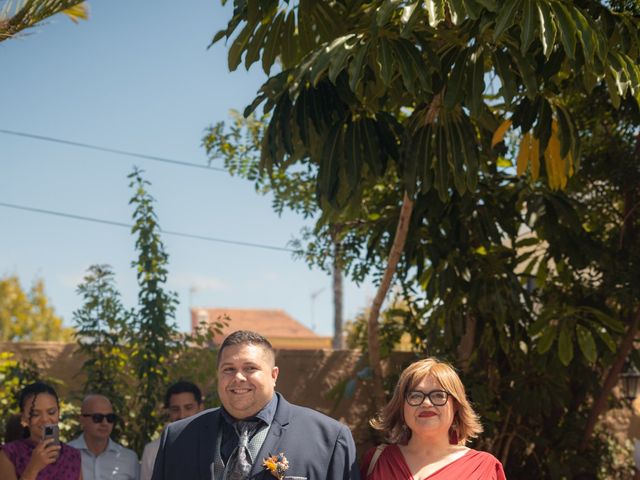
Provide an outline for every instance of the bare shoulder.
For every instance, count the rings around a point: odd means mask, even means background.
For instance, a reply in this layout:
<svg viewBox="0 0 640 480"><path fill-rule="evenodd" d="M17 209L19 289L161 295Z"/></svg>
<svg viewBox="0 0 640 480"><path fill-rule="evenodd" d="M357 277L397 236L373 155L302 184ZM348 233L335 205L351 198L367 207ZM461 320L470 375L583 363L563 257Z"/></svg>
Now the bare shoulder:
<svg viewBox="0 0 640 480"><path fill-rule="evenodd" d="M4 480L17 480L17 478L14 465L4 451L0 449L0 477Z"/></svg>

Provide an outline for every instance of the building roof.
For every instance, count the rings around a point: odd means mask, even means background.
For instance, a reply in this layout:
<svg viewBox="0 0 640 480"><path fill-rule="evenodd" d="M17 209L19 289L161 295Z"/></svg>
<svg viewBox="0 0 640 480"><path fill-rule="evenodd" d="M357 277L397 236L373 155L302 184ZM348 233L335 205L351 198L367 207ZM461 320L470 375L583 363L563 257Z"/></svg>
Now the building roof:
<svg viewBox="0 0 640 480"><path fill-rule="evenodd" d="M250 330L261 334L270 340L275 348L328 348L330 344L330 337L324 337L320 336L296 320L282 309L248 309L191 307L191 323L193 332L200 323L205 322L209 324L218 321L227 322L222 334L214 334L214 343L220 345L226 336L236 330Z"/></svg>

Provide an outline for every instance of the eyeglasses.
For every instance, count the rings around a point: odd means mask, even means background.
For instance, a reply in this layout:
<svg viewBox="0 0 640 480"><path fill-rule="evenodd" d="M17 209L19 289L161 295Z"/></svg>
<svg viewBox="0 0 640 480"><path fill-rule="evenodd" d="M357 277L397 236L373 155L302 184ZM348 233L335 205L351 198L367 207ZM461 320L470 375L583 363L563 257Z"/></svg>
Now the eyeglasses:
<svg viewBox="0 0 640 480"><path fill-rule="evenodd" d="M434 390L429 392L415 391L411 391L407 393L405 398L407 403L411 406L421 406L427 396L433 406L444 406L447 402L450 394L443 390Z"/></svg>
<svg viewBox="0 0 640 480"><path fill-rule="evenodd" d="M106 414L99 413L95 413L93 414L82 414L82 417L90 417L94 423L98 424L102 423L104 419L106 419L108 423L114 423L117 419L118 418L116 414L112 413Z"/></svg>

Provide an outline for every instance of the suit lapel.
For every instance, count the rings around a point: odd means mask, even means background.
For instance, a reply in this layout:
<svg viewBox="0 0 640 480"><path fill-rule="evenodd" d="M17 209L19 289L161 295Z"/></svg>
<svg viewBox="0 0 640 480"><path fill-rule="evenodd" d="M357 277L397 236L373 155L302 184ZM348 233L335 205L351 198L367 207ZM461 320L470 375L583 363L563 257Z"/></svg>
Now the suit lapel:
<svg viewBox="0 0 640 480"><path fill-rule="evenodd" d="M288 427L291 413L290 405L280 394L276 393L278 397L278 404L272 424L261 448L253 464L249 478L258 478L261 473L264 473L263 460L267 457L281 452L281 446Z"/></svg>
<svg viewBox="0 0 640 480"><path fill-rule="evenodd" d="M211 480L211 465L214 460L214 453L216 437L219 422L221 417L219 408L209 416L200 429L198 443L199 447L198 458L198 470L199 478L203 480Z"/></svg>

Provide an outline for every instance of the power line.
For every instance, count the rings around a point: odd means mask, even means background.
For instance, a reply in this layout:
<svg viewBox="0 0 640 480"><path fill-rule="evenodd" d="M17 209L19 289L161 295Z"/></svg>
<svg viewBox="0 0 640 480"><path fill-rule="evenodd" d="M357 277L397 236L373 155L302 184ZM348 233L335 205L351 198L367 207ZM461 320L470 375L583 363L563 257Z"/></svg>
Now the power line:
<svg viewBox="0 0 640 480"><path fill-rule="evenodd" d="M107 147L57 138L10 130L0 129L0 133L56 143L94 150L110 153L138 158L188 167L208 170L220 172L226 172L225 168L212 167L195 163L161 157Z"/></svg>
<svg viewBox="0 0 640 480"><path fill-rule="evenodd" d="M20 210L56 216L78 220L115 226L131 229L133 225L121 222L114 221L56 211L31 207L4 202L0 202L0 206ZM160 229L163 234L206 241L233 245L294 253L295 250L283 247L274 246L241 241L224 239L175 231Z"/></svg>

